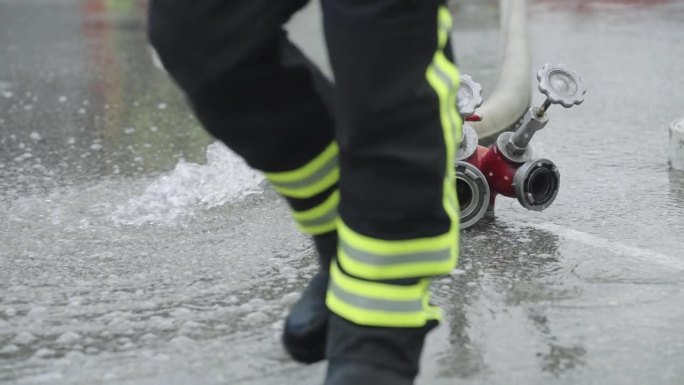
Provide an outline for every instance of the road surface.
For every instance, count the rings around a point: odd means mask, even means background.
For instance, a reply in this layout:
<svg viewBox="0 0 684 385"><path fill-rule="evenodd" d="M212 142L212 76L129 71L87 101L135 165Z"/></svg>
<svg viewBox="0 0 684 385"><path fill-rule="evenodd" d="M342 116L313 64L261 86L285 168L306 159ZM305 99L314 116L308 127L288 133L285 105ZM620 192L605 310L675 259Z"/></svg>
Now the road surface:
<svg viewBox="0 0 684 385"><path fill-rule="evenodd" d="M290 362L278 342L283 317L315 269L315 255L307 239L295 231L283 202L265 186L261 177L202 132L169 78L153 65L144 38L144 6L140 1L53 0L0 0L0 384L229 384L233 385L320 384L325 365L300 366ZM684 1L535 0L530 3L530 36L535 70L547 62L564 63L581 74L589 89L584 105L568 110L552 107L550 124L533 142L537 153L556 162L562 174L561 192L553 206L543 213L527 212L513 200L499 199L494 217L463 233L460 268L434 282L435 300L445 309L446 322L429 337L419 384L682 384L684 373L684 175L667 167L667 129L670 122L684 116L682 77ZM460 6L455 48L463 71L483 82L486 94L496 82L498 50L496 1ZM294 36L319 63L325 60L314 7L296 19L291 27Z"/></svg>

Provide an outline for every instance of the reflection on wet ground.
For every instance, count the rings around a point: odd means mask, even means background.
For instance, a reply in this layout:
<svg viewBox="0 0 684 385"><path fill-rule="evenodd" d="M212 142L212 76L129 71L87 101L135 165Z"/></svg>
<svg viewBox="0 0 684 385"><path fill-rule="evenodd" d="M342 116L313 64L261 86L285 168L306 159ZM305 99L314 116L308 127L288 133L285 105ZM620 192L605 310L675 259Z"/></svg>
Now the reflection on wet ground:
<svg viewBox="0 0 684 385"><path fill-rule="evenodd" d="M463 377L470 378L487 373L486 352L482 351L479 341L473 339L471 333L479 317L496 314L494 309L479 309L475 315L472 308L485 301L491 305L497 302L506 307L516 308L524 304L565 299L573 296L572 289L552 287L547 280L559 270L557 244L558 238L552 234L534 229L512 227L490 220L480 225L478 229L467 232L463 240L461 267L455 272L456 276L442 282L436 291L446 300L443 304L451 318L449 322L450 338L454 356L443 363L443 375L450 377ZM582 346L563 347L553 333L543 310L530 307L522 312L524 326L535 329L543 346L537 354L540 359L541 369L555 373L563 370L565 366L573 367L575 362L579 362L583 353ZM574 352L578 354L567 355L565 363L560 363L562 352ZM530 244L536 244L534 252L530 254Z"/></svg>
<svg viewBox="0 0 684 385"><path fill-rule="evenodd" d="M0 0L0 297L0 383L121 384L319 384L325 366L301 367L288 360L278 340L284 314L315 269L312 246L293 228L285 206L242 161L204 134L167 76L153 66L144 38L143 1L59 0ZM557 162L564 180L557 202L545 213L524 212L513 200L499 199L494 217L463 233L460 268L434 282L434 300L444 308L447 322L429 337L419 384L679 384L684 376L684 189L684 174L667 169L667 126L681 116L682 90L671 87L684 46L677 31L684 17L683 1L536 1L532 2L530 31L535 68L546 62L563 62L580 72L590 88L585 104L570 111L552 109L550 125L535 138L536 152ZM490 91L495 82L498 37L496 1L457 3L456 48L462 70L475 76ZM313 7L294 21L290 32L319 63L325 61Z"/></svg>
<svg viewBox="0 0 684 385"><path fill-rule="evenodd" d="M82 182L108 176L128 176L147 175L172 168L180 156L196 162L203 159L204 147L210 140L193 120L181 96L165 75L151 65L149 49L144 41L143 2L83 0L49 3L34 1L21 2L3 1L0 51L3 61L0 76L3 86L0 104L2 136L0 143L1 175L4 187L1 194L22 193Z"/></svg>

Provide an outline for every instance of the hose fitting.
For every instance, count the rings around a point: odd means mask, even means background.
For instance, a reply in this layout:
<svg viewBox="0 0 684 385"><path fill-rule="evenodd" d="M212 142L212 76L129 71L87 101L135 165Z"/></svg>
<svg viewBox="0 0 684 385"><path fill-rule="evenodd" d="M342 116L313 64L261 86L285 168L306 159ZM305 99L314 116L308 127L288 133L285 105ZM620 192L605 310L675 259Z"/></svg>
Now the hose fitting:
<svg viewBox="0 0 684 385"><path fill-rule="evenodd" d="M473 165L464 161L458 161L456 165L456 187L460 211L460 218L461 228L465 229L470 227L479 221L486 213L489 207L491 194L490 189L484 174Z"/></svg>
<svg viewBox="0 0 684 385"><path fill-rule="evenodd" d="M541 158L527 162L518 168L513 178L513 184L516 196L521 205L529 210L542 211L551 205L555 199L558 193L560 185L560 175L556 166L551 160Z"/></svg>

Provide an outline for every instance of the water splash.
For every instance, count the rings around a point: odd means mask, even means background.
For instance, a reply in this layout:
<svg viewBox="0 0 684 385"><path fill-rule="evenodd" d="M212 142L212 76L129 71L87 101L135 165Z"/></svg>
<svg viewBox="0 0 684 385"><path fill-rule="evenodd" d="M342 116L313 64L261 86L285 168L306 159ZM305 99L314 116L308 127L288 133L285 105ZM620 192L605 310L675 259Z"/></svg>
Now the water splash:
<svg viewBox="0 0 684 385"><path fill-rule="evenodd" d="M120 224L137 225L145 223L168 223L179 217L191 216L197 207L207 209L239 201L247 196L261 191L260 184L263 180L263 176L250 168L245 162L219 141L208 146L206 155L207 163L202 165L180 160L173 171L153 181L142 194L117 207L112 217L115 222Z"/></svg>

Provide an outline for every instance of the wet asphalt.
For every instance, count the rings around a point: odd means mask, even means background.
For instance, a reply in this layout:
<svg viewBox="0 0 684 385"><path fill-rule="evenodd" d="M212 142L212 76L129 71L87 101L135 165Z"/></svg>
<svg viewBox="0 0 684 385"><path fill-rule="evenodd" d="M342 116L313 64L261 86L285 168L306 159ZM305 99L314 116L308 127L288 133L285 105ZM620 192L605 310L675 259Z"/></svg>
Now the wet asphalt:
<svg viewBox="0 0 684 385"><path fill-rule="evenodd" d="M307 239L294 230L283 202L265 186L261 177L202 132L169 78L152 63L144 37L144 5L142 1L56 0L0 0L0 384L320 384L325 365L300 366L289 361L278 342L282 319L315 268L315 255ZM526 211L514 199L498 199L494 214L461 236L461 262L452 275L434 281L435 301L445 309L446 322L429 337L419 384L682 384L684 379L684 175L667 166L668 125L684 115L684 93L680 59L684 57L684 1L530 0L530 39L534 71L545 63L563 63L581 74L589 89L585 103L570 110L552 106L549 125L532 141L537 155L552 159L562 172L561 191L554 205L542 213ZM457 5L456 52L461 71L473 75L488 93L495 85L499 50L497 1L468 2ZM294 39L328 72L315 7L299 15L289 27ZM534 104L544 101L533 85Z"/></svg>

